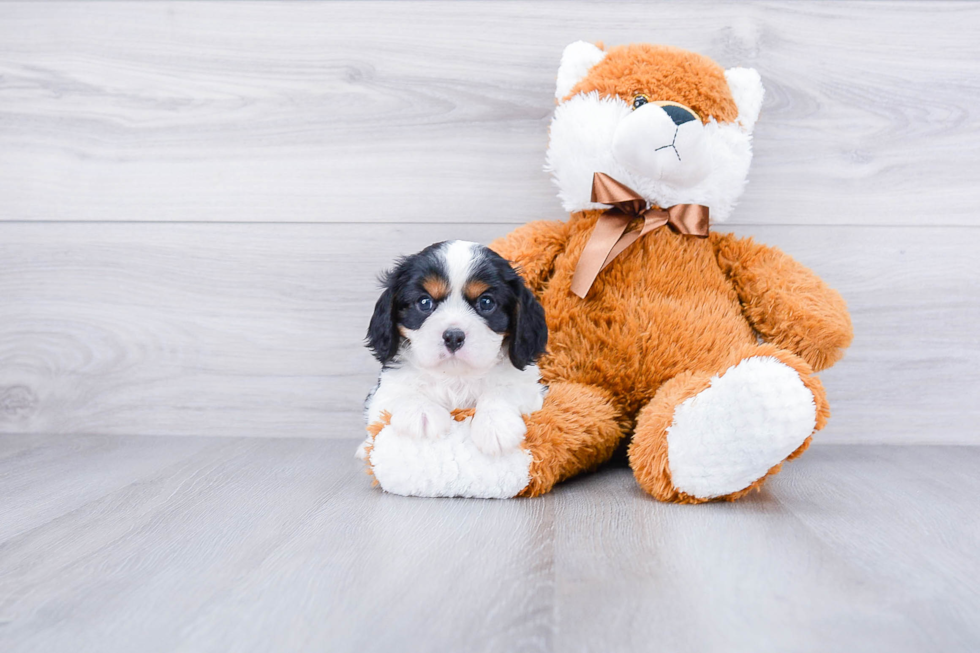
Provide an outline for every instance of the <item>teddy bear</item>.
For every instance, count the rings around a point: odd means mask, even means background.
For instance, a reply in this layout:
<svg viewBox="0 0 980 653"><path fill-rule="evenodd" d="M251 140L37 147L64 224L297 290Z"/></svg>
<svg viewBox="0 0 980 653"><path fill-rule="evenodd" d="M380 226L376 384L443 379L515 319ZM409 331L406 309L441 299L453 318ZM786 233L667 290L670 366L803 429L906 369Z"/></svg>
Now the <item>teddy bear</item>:
<svg viewBox="0 0 980 653"><path fill-rule="evenodd" d="M455 450L440 457L415 444L389 441L374 473L412 482L404 485L410 495L423 477L441 476L436 485L426 484L427 496L540 496L565 479L596 469L623 448L639 487L657 500L682 503L735 500L760 486L786 462L802 454L830 416L822 382L814 374L840 360L853 335L844 299L812 272L776 248L714 230L730 216L745 185L752 154L751 137L765 94L759 74L750 68L724 69L706 56L668 46L639 44L610 47L578 41L564 49L559 69L546 163L569 219L527 223L489 246L514 265L544 308L549 332L548 351L538 363L548 390L541 409L525 417L526 431L520 453L497 461L482 458L466 444L464 415L446 446ZM491 493L469 481L470 473L490 480Z"/></svg>

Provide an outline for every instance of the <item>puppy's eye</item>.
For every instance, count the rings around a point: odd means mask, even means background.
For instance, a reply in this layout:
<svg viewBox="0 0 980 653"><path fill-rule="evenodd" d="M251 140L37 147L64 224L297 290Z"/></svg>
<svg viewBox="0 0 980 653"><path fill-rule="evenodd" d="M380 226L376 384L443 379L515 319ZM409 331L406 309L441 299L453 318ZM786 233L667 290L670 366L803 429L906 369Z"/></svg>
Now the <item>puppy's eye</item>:
<svg viewBox="0 0 980 653"><path fill-rule="evenodd" d="M641 94L635 96L633 100L632 108L635 110L648 103L650 99L646 96Z"/></svg>
<svg viewBox="0 0 980 653"><path fill-rule="evenodd" d="M495 309L496 303L492 296L484 295L477 300L476 306L478 311L482 313L490 313Z"/></svg>
<svg viewBox="0 0 980 653"><path fill-rule="evenodd" d="M421 296L417 301L417 305L418 309L424 313L428 313L432 311L434 307L434 303L431 297L427 296Z"/></svg>

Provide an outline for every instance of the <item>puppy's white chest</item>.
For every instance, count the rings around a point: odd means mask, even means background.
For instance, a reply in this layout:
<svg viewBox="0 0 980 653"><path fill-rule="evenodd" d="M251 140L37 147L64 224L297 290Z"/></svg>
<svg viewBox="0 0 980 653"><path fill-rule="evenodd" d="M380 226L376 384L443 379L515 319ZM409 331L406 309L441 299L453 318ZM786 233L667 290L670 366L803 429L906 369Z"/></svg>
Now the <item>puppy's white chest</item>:
<svg viewBox="0 0 980 653"><path fill-rule="evenodd" d="M448 410L474 408L479 398L483 393L485 384L479 379L464 379L451 377L427 383L421 389L423 394L433 401Z"/></svg>

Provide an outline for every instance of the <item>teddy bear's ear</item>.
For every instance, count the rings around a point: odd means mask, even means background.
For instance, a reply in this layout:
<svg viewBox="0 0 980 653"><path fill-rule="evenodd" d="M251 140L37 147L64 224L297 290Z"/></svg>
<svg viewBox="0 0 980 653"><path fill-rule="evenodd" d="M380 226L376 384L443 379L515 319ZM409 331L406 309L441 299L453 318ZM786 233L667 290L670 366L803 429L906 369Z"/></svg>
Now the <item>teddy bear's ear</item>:
<svg viewBox="0 0 980 653"><path fill-rule="evenodd" d="M731 92L739 111L738 121L746 132L751 133L757 120L763 102L764 90L759 73L755 69L735 67L725 71L725 76Z"/></svg>
<svg viewBox="0 0 980 653"><path fill-rule="evenodd" d="M564 49L557 77L556 91L555 96L560 102L580 80L584 78L590 69L607 55L602 49L593 44L583 41L578 41L569 45Z"/></svg>

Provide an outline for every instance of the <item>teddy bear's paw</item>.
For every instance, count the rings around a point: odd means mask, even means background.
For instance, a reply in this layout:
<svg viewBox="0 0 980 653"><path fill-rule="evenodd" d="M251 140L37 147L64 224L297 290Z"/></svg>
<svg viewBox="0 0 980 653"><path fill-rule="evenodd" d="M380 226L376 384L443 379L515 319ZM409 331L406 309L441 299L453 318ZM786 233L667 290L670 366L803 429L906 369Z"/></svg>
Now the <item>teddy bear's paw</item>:
<svg viewBox="0 0 980 653"><path fill-rule="evenodd" d="M423 401L415 404L402 406L392 412L390 427L402 437L436 439L448 434L453 424L453 419L449 411L434 403Z"/></svg>
<svg viewBox="0 0 980 653"><path fill-rule="evenodd" d="M476 447L485 454L494 456L517 449L523 440L526 433L526 424L520 413L512 408L485 408L477 409L471 423L470 430L471 438Z"/></svg>
<svg viewBox="0 0 980 653"><path fill-rule="evenodd" d="M772 357L752 357L744 360L712 379L709 387L677 406L671 426L667 428L668 461L672 482L677 489L695 497L708 499L734 493L751 485L798 448L814 431L816 420L816 408L813 395L795 370Z"/></svg>

